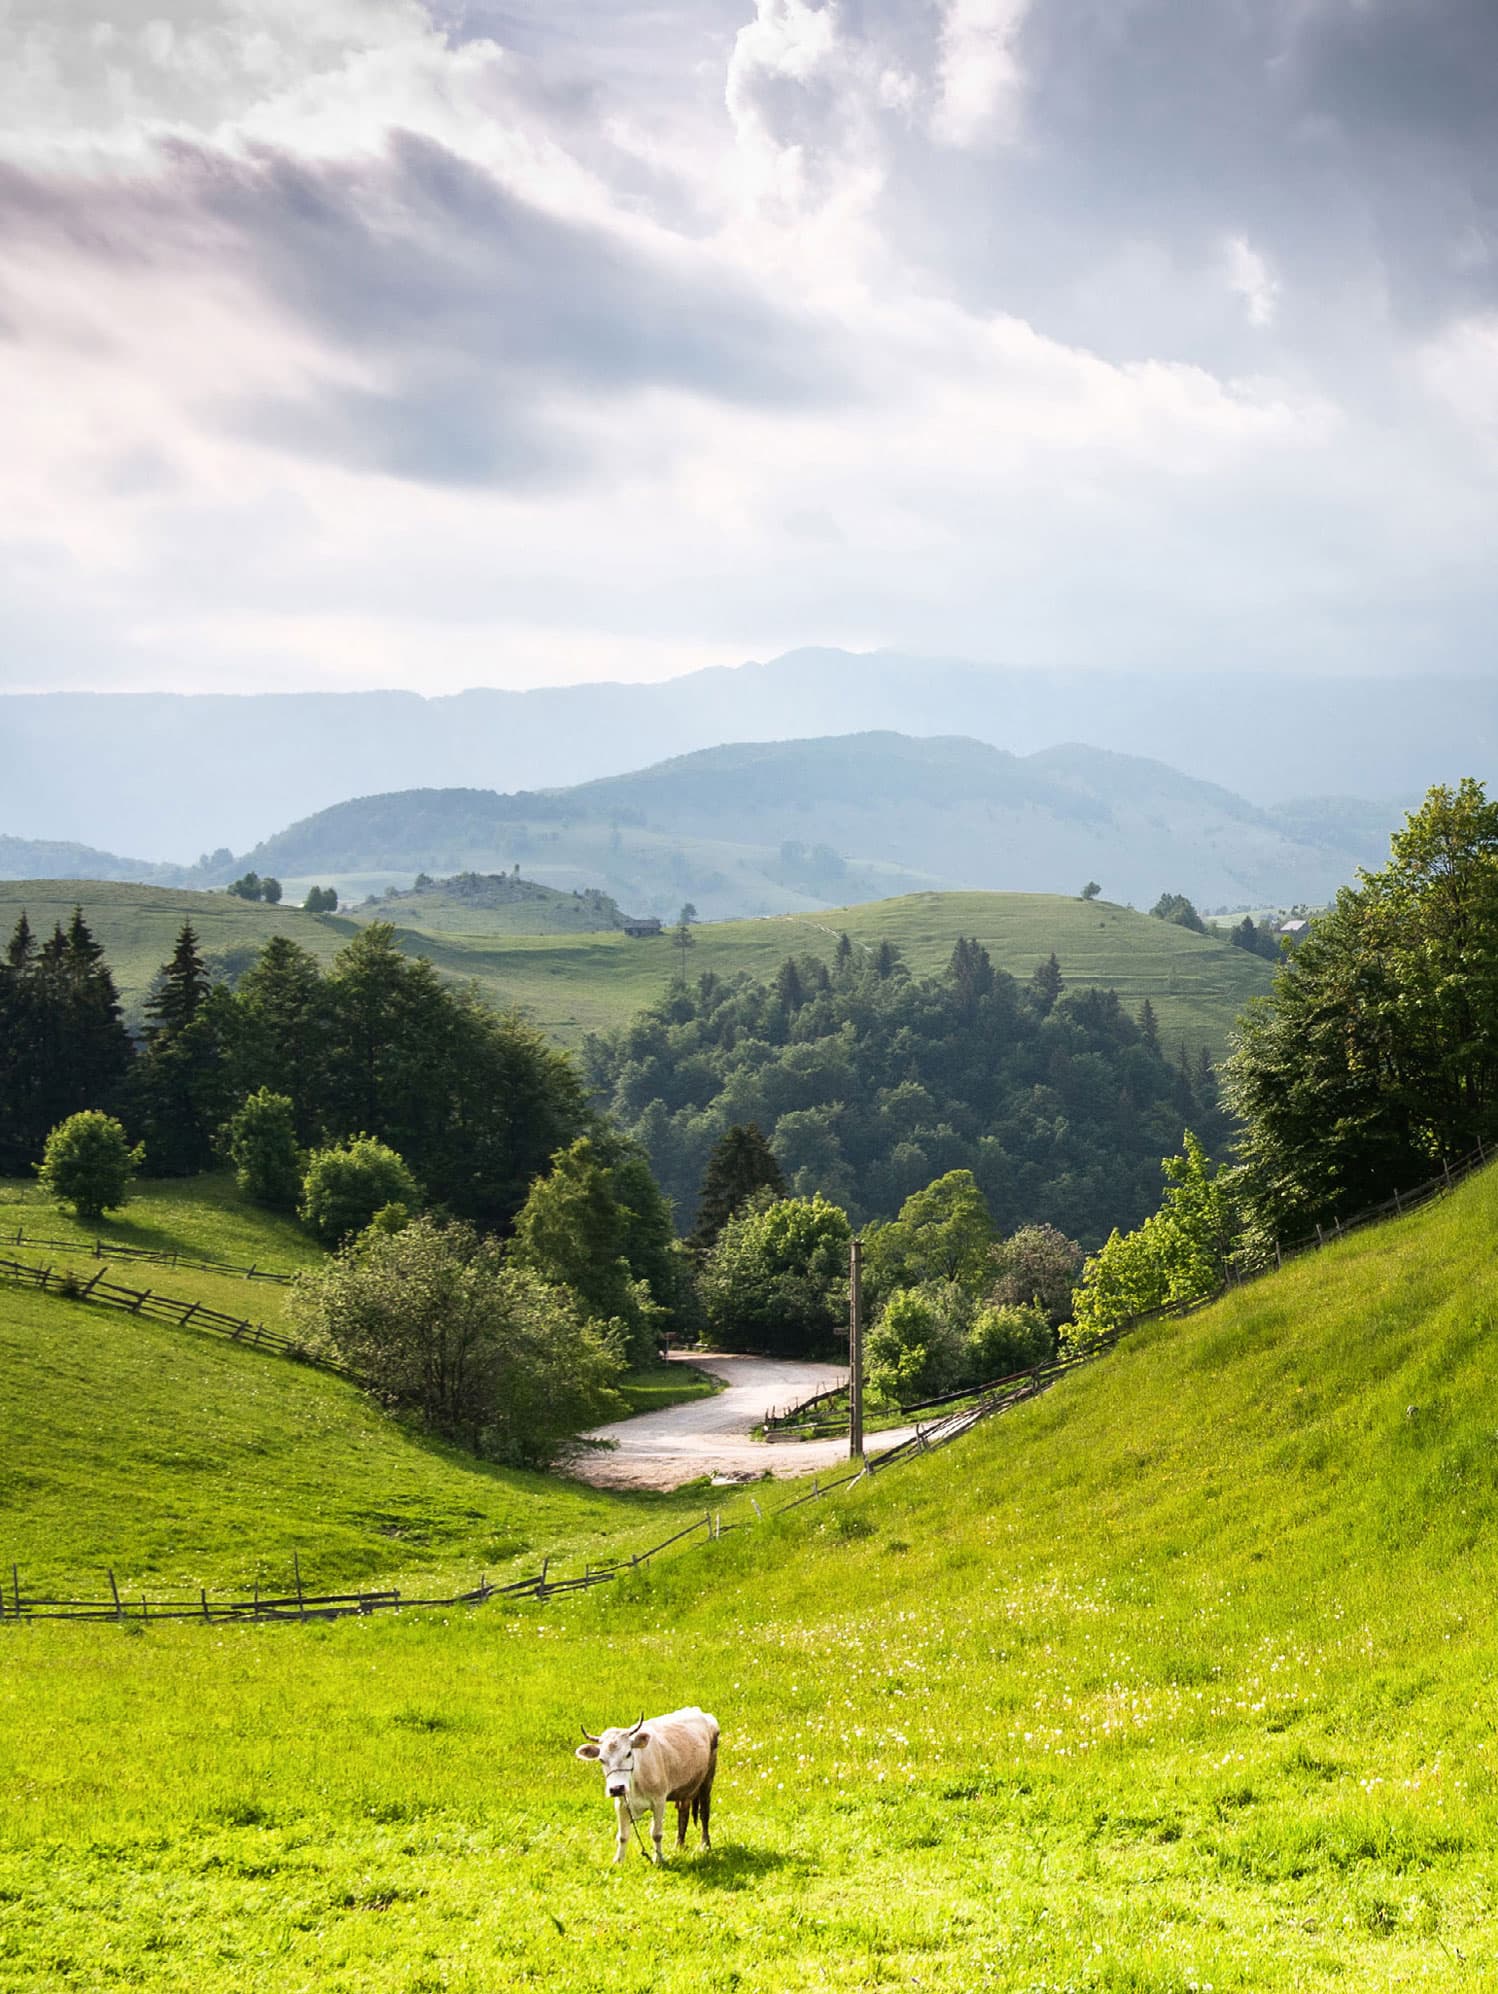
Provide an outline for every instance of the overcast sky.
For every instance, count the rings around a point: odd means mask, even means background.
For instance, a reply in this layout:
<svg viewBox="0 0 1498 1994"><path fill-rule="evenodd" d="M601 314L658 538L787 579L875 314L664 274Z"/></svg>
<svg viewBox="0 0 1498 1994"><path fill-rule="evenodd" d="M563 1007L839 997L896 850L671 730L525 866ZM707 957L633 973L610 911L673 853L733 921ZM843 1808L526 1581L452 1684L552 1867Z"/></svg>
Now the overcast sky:
<svg viewBox="0 0 1498 1994"><path fill-rule="evenodd" d="M298 0L8 0L0 26L0 689L457 687L656 677L818 642L1044 665L1487 670L1498 598L1498 7L1490 0Z"/></svg>

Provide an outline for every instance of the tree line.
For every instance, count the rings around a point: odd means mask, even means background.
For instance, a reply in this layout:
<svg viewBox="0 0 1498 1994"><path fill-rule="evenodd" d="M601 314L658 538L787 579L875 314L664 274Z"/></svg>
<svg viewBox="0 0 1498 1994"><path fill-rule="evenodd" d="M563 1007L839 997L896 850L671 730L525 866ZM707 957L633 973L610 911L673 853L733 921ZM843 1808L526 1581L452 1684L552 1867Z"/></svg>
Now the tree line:
<svg viewBox="0 0 1498 1994"><path fill-rule="evenodd" d="M682 1212L692 1212L714 1145L728 1129L754 1123L763 1131L791 1192L830 1198L857 1223L894 1214L908 1196L953 1169L970 1170L1001 1230L1046 1221L1089 1244L1099 1244L1113 1224L1139 1221L1155 1206L1160 1155L1177 1148L1188 1125L1217 1147L1227 1131L1206 1053L1165 1047L1151 1005L1132 1018L1111 990L1066 988L1053 955L1024 983L996 968L980 942L961 938L942 974L914 977L891 942L861 950L843 935L830 962L811 956L788 957L773 978L701 976L670 991L625 1027L587 1041L584 1065L598 1104L647 1151L662 1187Z"/></svg>

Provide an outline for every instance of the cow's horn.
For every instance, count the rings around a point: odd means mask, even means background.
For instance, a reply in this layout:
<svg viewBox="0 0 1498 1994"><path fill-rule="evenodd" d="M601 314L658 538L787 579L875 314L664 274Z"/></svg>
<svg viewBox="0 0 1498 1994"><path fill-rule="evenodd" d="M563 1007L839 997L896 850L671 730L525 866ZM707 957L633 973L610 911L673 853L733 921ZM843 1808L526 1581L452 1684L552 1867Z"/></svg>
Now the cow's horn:
<svg viewBox="0 0 1498 1994"><path fill-rule="evenodd" d="M640 1729L644 1722L644 1715L643 1709L635 1725L629 1729L631 1738Z"/></svg>
<svg viewBox="0 0 1498 1994"><path fill-rule="evenodd" d="M600 1742L598 1736L587 1731L586 1726L581 1726L582 1734L587 1741L594 1742Z"/></svg>

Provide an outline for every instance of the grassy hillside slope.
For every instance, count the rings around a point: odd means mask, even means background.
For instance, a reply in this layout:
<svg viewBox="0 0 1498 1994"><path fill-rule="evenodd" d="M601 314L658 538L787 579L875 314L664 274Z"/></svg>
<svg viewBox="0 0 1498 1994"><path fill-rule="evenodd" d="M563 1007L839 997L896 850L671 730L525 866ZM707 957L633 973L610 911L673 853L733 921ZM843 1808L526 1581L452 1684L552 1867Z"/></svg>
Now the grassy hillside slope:
<svg viewBox="0 0 1498 1994"><path fill-rule="evenodd" d="M1180 1039L1220 1051L1244 1002L1268 989L1273 967L1245 952L1122 907L1057 895L931 892L808 913L697 927L687 972L771 974L787 953L831 952L842 929L868 948L887 938L899 944L913 970L923 974L944 965L959 934L977 934L998 965L1023 978L1054 949L1068 983L1114 987L1132 1011L1148 995L1168 1046ZM667 936L638 942L615 931L540 936L493 932L479 915L463 926L460 907L444 902L432 931L409 918L421 898L391 903L398 940L407 953L428 955L445 975L474 982L500 1008L518 1003L561 1043L577 1044L586 1032L619 1024L670 985L678 960ZM326 963L357 930L353 920L243 902L227 895L98 882L0 882L0 936L8 934L22 908L44 933L80 903L115 972L129 1013L136 1015L184 920L192 920L205 952L220 965L242 968L272 934L288 934Z"/></svg>
<svg viewBox="0 0 1498 1994"><path fill-rule="evenodd" d="M137 1017L157 970L169 957L182 922L191 920L204 953L217 969L243 969L272 935L288 935L326 963L357 930L353 923L334 915L314 915L285 904L273 907L225 894L103 880L0 880L0 933L7 937L24 909L33 929L45 937L59 920L64 926L78 904L105 951L130 1017Z"/></svg>
<svg viewBox="0 0 1498 1994"><path fill-rule="evenodd" d="M974 935L989 948L996 965L1023 979L1054 950L1067 984L1113 987L1132 1012L1148 996L1156 1009L1164 1042L1223 1049L1233 1022L1247 1001L1269 989L1274 967L1242 950L1122 907L1054 894L920 893L811 914L709 924L695 929L686 973L771 975L788 953L831 954L841 930L868 949L887 939L898 944L913 972L925 974L945 966L958 935ZM416 930L402 930L403 947L426 949L445 971L473 974L494 1001L521 1003L552 1036L574 1044L585 1032L619 1024L669 986L680 962L669 936L639 942L620 935L495 940L480 934L449 934L420 943Z"/></svg>
<svg viewBox="0 0 1498 1994"><path fill-rule="evenodd" d="M420 1590L556 1553L622 1530L642 1543L670 1533L656 1514L691 1513L694 1501L612 1500L580 1486L488 1466L383 1416L353 1385L286 1360L235 1347L219 1339L0 1285L0 1568L16 1564L33 1594L83 1582L90 1591L111 1567L127 1589L284 1587L297 1551L309 1586L342 1588L377 1578ZM293 1272L324 1257L297 1224L247 1205L226 1177L138 1185L127 1208L85 1228L28 1186L0 1180L0 1252L40 1264L96 1271L93 1244L103 1242L111 1279L281 1327L290 1327L288 1288L195 1267L107 1259L110 1243ZM666 1403L692 1381L646 1373L632 1389L641 1406ZM81 1251L14 1243L17 1228L34 1238L78 1241Z"/></svg>
<svg viewBox="0 0 1498 1994"><path fill-rule="evenodd" d="M483 1990L531 1984L590 1990L973 1988L1100 1994L1498 1986L1498 1754L1490 1691L1498 1666L1498 1382L1489 1351L1497 1307L1498 1172L1411 1218L1355 1237L1182 1322L1156 1325L1052 1393L944 1453L581 1599L465 1616L302 1628L14 1629L0 1681L0 1988L140 1983L163 1989ZM712 1850L653 1875L635 1856L611 1873L612 1822L596 1776L571 1757L578 1730L692 1700L724 1726Z"/></svg>

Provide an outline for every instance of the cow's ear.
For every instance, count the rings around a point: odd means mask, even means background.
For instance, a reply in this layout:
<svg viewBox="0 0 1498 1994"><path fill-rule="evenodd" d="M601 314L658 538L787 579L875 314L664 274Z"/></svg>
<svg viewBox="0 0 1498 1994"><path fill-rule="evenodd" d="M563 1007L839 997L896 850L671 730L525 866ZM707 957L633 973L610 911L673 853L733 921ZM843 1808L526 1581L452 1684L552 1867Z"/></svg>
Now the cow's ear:
<svg viewBox="0 0 1498 1994"><path fill-rule="evenodd" d="M647 1731L636 1732L632 1739L632 1746L637 1749L647 1747L651 1741L651 1734Z"/></svg>
<svg viewBox="0 0 1498 1994"><path fill-rule="evenodd" d="M575 1755L579 1760L597 1760L600 1755L600 1749L597 1743L590 1742L577 1747Z"/></svg>

